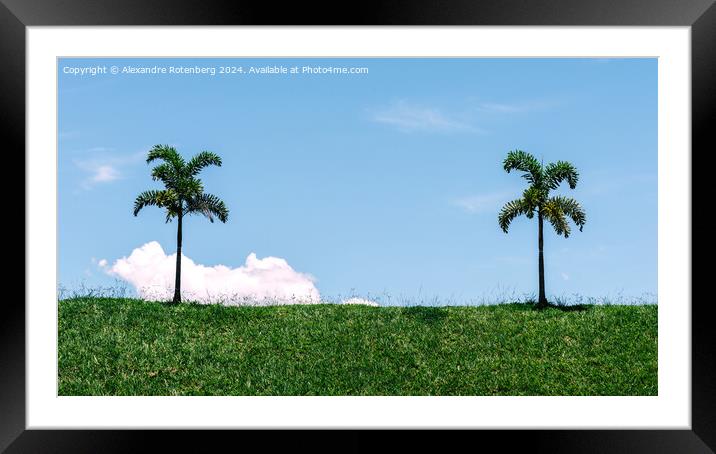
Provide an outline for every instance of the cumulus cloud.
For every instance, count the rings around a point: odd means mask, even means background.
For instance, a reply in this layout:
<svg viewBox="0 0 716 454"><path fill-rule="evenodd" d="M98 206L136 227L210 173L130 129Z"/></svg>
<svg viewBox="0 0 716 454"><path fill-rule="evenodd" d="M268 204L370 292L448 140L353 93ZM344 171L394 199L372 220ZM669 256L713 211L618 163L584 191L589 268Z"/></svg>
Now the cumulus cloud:
<svg viewBox="0 0 716 454"><path fill-rule="evenodd" d="M233 268L222 265L208 266L199 264L182 254L182 298L204 303L245 304L285 304L316 303L320 302L320 295L311 276L294 270L285 259L275 257L257 258L256 253L250 253L243 266ZM167 255L159 243L152 241L132 251L130 255L117 260L109 267L105 268L107 273L120 278L130 283L142 298L152 300L168 300L172 298L174 289L176 254Z"/></svg>

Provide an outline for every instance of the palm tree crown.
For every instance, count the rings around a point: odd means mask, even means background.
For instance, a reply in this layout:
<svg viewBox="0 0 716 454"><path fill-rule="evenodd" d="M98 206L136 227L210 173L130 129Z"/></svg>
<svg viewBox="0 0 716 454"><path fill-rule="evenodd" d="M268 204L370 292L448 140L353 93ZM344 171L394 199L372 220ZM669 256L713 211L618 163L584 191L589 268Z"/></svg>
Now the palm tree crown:
<svg viewBox="0 0 716 454"><path fill-rule="evenodd" d="M532 154L519 150L509 152L507 157L504 161L504 170L509 173L514 169L523 172L522 177L531 184L523 193L522 198L508 202L502 209L498 219L501 228L506 234L512 221L521 214L531 219L536 212L541 213L543 217L549 221L558 235L569 237L571 230L568 220L569 217L581 232L586 222L586 214L578 202L571 198L557 195L550 197L550 191L557 189L562 182L566 181L571 189L575 189L579 178L577 170L570 162L560 161L543 166Z"/></svg>
<svg viewBox="0 0 716 454"><path fill-rule="evenodd" d="M162 190L150 190L142 192L135 200L133 213L136 217L141 209L147 206L155 206L166 209L166 222L170 222L173 218L190 214L198 214L203 215L213 222L215 217L224 224L228 219L228 210L223 201L214 195L205 193L202 182L196 177L201 170L211 165L221 166L222 162L220 157L214 153L207 151L203 151L193 157L187 163L183 158L174 148L166 145L155 145L149 153L146 162L150 163L156 160L164 161L152 169L151 177L155 181L161 181L166 188Z"/></svg>

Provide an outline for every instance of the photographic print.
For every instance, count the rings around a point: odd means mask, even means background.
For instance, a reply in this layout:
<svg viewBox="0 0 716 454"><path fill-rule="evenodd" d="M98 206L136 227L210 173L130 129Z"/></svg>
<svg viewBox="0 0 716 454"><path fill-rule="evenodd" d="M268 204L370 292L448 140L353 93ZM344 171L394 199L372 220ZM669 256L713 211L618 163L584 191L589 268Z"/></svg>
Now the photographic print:
<svg viewBox="0 0 716 454"><path fill-rule="evenodd" d="M61 58L57 59L58 117L58 395L211 396L658 396L657 307L657 58L151 58Z"/></svg>

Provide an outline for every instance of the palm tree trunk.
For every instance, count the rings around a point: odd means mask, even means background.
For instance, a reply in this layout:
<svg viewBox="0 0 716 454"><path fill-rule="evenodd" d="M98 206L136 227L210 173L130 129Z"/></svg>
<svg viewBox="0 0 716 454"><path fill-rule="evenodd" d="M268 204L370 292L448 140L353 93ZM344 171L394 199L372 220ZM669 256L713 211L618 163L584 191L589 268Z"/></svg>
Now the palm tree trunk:
<svg viewBox="0 0 716 454"><path fill-rule="evenodd" d="M177 243L176 270L175 277L175 289L172 303L181 303L181 266L182 244L182 220L183 214L180 209L178 216Z"/></svg>
<svg viewBox="0 0 716 454"><path fill-rule="evenodd" d="M538 213L538 236L539 258L539 297L537 307L542 308L546 307L548 304L545 293L544 259L543 252L543 217L540 210Z"/></svg>

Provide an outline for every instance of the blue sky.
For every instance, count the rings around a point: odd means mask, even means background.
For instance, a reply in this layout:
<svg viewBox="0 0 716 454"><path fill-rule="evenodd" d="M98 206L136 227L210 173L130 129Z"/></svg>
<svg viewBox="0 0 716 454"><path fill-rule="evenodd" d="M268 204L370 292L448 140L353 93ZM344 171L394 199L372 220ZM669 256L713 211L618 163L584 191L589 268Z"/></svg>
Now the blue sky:
<svg viewBox="0 0 716 454"><path fill-rule="evenodd" d="M312 275L321 294L327 297L349 294L434 297L465 302L504 292L537 293L537 227L535 219L517 218L506 235L498 228L497 215L502 203L520 196L525 184L517 174L505 174L501 164L508 151L521 148L548 162L568 159L582 175L576 191L563 187L558 191L576 198L588 213L585 229L565 239L547 228L545 239L547 297L577 293L585 296L640 295L657 291L657 59L60 59L59 66L58 170L59 174L59 282L65 286L106 285L114 280L97 263L103 259L111 264L149 241L158 241L169 255L175 251L176 224L165 224L161 211L150 207L135 218L131 214L134 197L143 190L157 187L143 158L154 144L170 144L187 157L206 149L221 155L224 166L203 171L205 190L221 197L231 210L228 224L212 223L197 217L185 221L184 253L198 264L239 267L250 253L284 258L294 270ZM227 75L149 74L66 74L63 67L136 66L313 66L368 67L368 74L231 74Z"/></svg>

